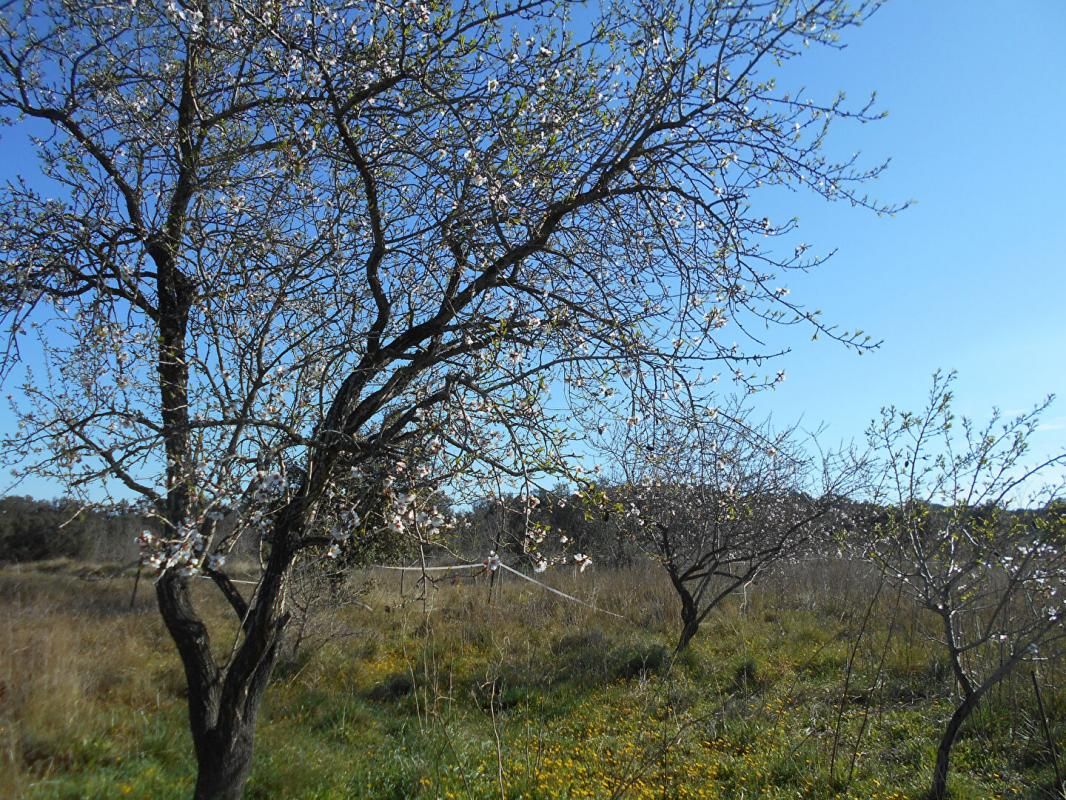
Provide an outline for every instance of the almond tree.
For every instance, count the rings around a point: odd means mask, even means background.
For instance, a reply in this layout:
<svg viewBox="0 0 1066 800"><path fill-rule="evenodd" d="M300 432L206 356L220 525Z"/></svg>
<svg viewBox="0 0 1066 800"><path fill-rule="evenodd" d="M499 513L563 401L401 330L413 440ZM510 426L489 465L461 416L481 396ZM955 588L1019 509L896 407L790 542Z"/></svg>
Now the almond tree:
<svg viewBox="0 0 1066 800"><path fill-rule="evenodd" d="M838 99L822 103L777 87L771 72L810 45L835 45L841 31L864 20L877 3L848 8L840 0L610 3L576 12L562 0L349 3L344 0L140 0L46 0L4 6L0 23L0 103L10 122L35 134L39 170L9 181L0 196L0 305L7 335L3 369L9 381L20 380L21 431L7 443L7 460L78 489L138 496L164 532L144 540L161 612L185 668L199 797L239 797L249 773L256 716L287 623L286 586L296 560L338 554L348 542L382 528L429 537L441 518L421 501L446 482L475 491L504 482L529 497L531 482L570 473L575 409L627 416L680 413L708 391L696 370L712 361L753 388L775 380L755 369L769 353L720 338L722 326L766 321L806 325L860 348L868 341L828 327L789 300L780 282L820 261L793 238L793 222L767 219L755 204L759 186L786 186L885 212L861 193L881 168L825 155L830 124L879 116ZM189 588L197 578L209 578L233 608L241 633L232 648L215 649ZM251 593L242 593L228 575L225 557L241 535L260 539L261 575Z"/></svg>
<svg viewBox="0 0 1066 800"><path fill-rule="evenodd" d="M997 411L983 427L964 417L957 425L951 410L953 374L935 373L926 408L916 414L887 407L869 429L870 444L881 459L882 480L878 497L888 508L878 526L873 554L920 605L938 619L941 634L937 642L949 661L957 690L956 706L940 737L930 795L939 800L946 796L951 751L961 729L987 692L1025 661L1059 652L1066 638L1063 622L1063 594L1066 590L1066 510L1061 499L1061 469L1066 463L1066 453L1027 465L1029 440L1051 398L1027 413L1005 421Z"/></svg>
<svg viewBox="0 0 1066 800"><path fill-rule="evenodd" d="M742 406L735 404L725 411L712 408L686 427L673 420L669 426L645 425L625 431L617 458L625 480L603 497L612 499L622 528L664 568L680 600L681 633L674 652L685 650L705 619L728 597L749 584L770 567L828 540L847 524L847 495L864 477L863 464L850 453L828 454L816 459L817 447L799 440L794 429L775 431L768 424L753 426Z"/></svg>

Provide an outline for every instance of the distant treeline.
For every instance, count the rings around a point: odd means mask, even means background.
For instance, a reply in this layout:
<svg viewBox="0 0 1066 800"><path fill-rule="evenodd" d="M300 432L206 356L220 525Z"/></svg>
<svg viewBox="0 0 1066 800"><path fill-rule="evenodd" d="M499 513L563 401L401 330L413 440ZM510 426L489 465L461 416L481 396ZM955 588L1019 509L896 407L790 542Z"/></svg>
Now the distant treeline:
<svg viewBox="0 0 1066 800"><path fill-rule="evenodd" d="M36 500L30 497L0 497L0 562L23 562L62 558L99 562L127 562L139 557L135 538L146 526L146 520L130 506L120 505L108 511L86 508L84 504L71 499Z"/></svg>
<svg viewBox="0 0 1066 800"><path fill-rule="evenodd" d="M45 500L16 496L0 498L0 563L29 562L63 558L95 562L129 562L139 557L136 539L143 530L157 527L128 503L108 509L93 508L68 498ZM573 549L595 555L598 563L620 565L633 557L632 544L620 541L617 526L607 524L598 511L587 513L581 502L558 504L565 494L542 492L542 505L529 517L519 510L517 498L483 502L453 514L456 523L443 543L450 550L479 560L492 548L513 557L524 557L530 533L539 530L549 534L544 551L551 552L559 548L558 537L565 532ZM397 541L390 546L370 548L380 558L404 560L418 552L409 542ZM235 522L229 515L222 524L225 529ZM250 542L242 542L242 551L255 549ZM355 563L367 560L367 554L360 551ZM451 505L443 497L442 507Z"/></svg>
<svg viewBox="0 0 1066 800"><path fill-rule="evenodd" d="M493 549L520 563L527 557L532 539L542 539L534 549L549 554L565 551L587 553L600 565L620 566L629 563L639 550L617 524L612 512L587 503L563 490L539 492L535 509L528 512L516 497L483 501L463 510L453 510L454 525L441 543L454 553L479 559ZM155 525L130 505L120 504L108 510L93 508L71 499L40 500L29 497L0 497L0 562L27 562L61 558L98 562L129 562L139 557L136 538L146 528L154 530ZM373 551L380 557L386 552L401 560L418 552L409 542L399 542ZM255 549L250 542L242 542L242 551ZM447 509L451 504L442 496L440 505ZM228 517L222 527L233 525L233 519Z"/></svg>
<svg viewBox="0 0 1066 800"><path fill-rule="evenodd" d="M565 553L590 555L598 565L618 567L630 565L640 551L638 544L631 539L625 526L618 524L625 512L613 504L591 502L564 489L552 491L540 490L528 505L517 498L487 499L456 515L457 526L451 536L450 546L463 555L482 558L491 550L497 551L505 560L522 562L532 558L532 551L549 557Z"/></svg>
<svg viewBox="0 0 1066 800"><path fill-rule="evenodd" d="M597 566L625 567L649 552L627 522L629 499L624 488L603 484L581 497L563 488L539 491L531 504L514 497L484 500L458 510L444 496L438 497L441 509L451 508L453 522L439 542L444 546L435 557L433 548L425 552L432 560L449 560L456 556L479 560L495 550L511 564L530 566L543 556L555 563L570 561L577 552L589 556ZM0 562L27 562L63 558L94 562L130 562L140 557L135 539L145 529L155 530L156 525L127 503L108 509L91 508L71 499L40 500L29 497L0 497ZM864 544L870 529L887 518L888 509L838 499L844 521L831 539L808 541L803 549L809 554L833 555L839 548ZM347 562L352 566L389 561L403 561L415 558L419 549L408 540L381 542L376 538ZM246 557L253 557L258 543L242 536L237 552ZM1030 511L1002 512L1004 517L1018 521L1047 513ZM221 530L231 529L237 519L228 514ZM934 528L939 517L934 511L927 520Z"/></svg>

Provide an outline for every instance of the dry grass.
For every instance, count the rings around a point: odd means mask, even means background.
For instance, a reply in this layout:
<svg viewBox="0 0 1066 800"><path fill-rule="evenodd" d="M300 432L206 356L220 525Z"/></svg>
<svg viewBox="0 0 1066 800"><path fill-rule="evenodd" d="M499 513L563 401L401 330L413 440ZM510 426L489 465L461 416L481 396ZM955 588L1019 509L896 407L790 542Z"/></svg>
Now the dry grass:
<svg viewBox="0 0 1066 800"><path fill-rule="evenodd" d="M924 619L886 592L876 603L874 623L855 647L857 624L872 594L869 576L855 566L837 565L786 568L732 600L706 622L690 651L669 670L667 656L677 631L676 604L667 581L651 565L578 577L565 571L550 576L553 586L623 618L567 602L510 575L499 584L441 581L420 598L410 578L383 571L353 576L343 608L313 613L299 647L280 664L262 718L249 797L501 797L555 798L576 797L790 797L917 798L924 787L932 748L951 687L928 642ZM183 680L174 650L155 612L150 582L143 581L131 609L132 575L87 581L58 564L38 570L0 569L0 797L186 797L194 770L184 719ZM1003 687L960 742L955 783L959 798L1048 798L1051 766L1037 725L1026 673ZM1042 680L1061 747L1066 730L1066 695L1062 665L1044 664ZM198 603L224 632L215 645L226 650L234 626L207 583L198 587ZM854 671L846 697L841 690L850 656Z"/></svg>

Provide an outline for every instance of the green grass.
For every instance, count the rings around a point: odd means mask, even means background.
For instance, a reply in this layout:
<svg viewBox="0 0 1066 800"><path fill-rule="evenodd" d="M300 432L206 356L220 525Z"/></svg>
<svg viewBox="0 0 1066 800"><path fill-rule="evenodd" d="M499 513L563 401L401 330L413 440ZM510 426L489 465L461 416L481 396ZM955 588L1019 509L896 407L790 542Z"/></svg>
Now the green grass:
<svg viewBox="0 0 1066 800"><path fill-rule="evenodd" d="M431 594L428 614L420 602L402 600L390 576L365 597L372 610L354 606L313 619L300 652L280 665L260 719L249 798L886 798L920 798L928 782L939 727L950 713L950 683L915 611L906 607L890 638L888 604L854 647L860 607L798 590L783 577L756 588L745 607L730 602L709 618L686 654L669 663L676 632L671 591L654 572L603 573L581 581L556 575L563 589L625 614L621 621L511 583L489 600L484 586L444 586ZM57 568L46 574L8 569L0 577L0 796L36 798L188 797L195 776L179 664L142 583L141 600L130 610L130 579L88 582ZM1051 798L1053 774L1026 671L995 691L964 731L953 759L952 785L957 798ZM1066 704L1062 664L1044 664L1042 680L1060 749L1066 737ZM233 630L220 605L203 588L208 617ZM843 691L848 659L856 653L847 695Z"/></svg>

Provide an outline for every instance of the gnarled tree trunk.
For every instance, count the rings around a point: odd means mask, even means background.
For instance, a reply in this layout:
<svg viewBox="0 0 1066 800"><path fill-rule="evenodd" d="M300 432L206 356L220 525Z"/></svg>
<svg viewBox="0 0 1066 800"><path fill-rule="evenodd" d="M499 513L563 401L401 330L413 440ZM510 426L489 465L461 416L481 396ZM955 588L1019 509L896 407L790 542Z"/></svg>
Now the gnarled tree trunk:
<svg viewBox="0 0 1066 800"><path fill-rule="evenodd" d="M157 598L162 615L179 651L187 678L189 718L198 770L194 797L198 800L234 800L241 797L251 769L256 721L272 671L276 663L282 635L289 616L284 610L285 585L292 559L288 549L280 545L272 552L252 605L245 607L238 594L231 597L231 603L242 620L243 636L229 663L220 667L212 656L207 629L192 607L186 577L166 572L157 583Z"/></svg>
<svg viewBox="0 0 1066 800"><path fill-rule="evenodd" d="M694 598L681 581L671 574L672 581L681 601L681 611L682 629L674 653L678 654L685 650L698 631L700 622L697 605Z"/></svg>
<svg viewBox="0 0 1066 800"><path fill-rule="evenodd" d="M254 722L242 724L238 731L222 731L215 729L193 734L198 763L198 770L194 796L195 800L240 800L251 769L254 737Z"/></svg>

